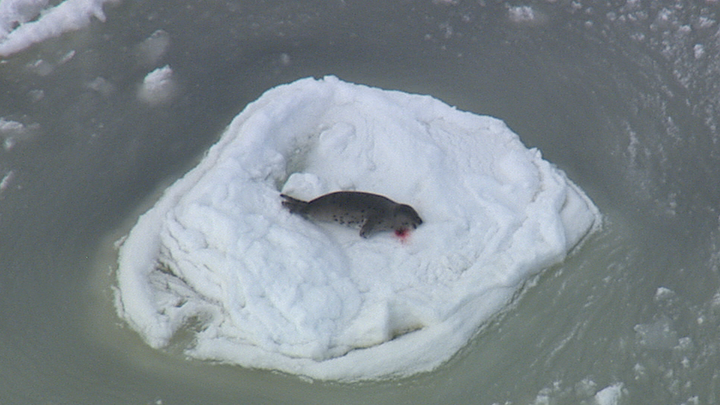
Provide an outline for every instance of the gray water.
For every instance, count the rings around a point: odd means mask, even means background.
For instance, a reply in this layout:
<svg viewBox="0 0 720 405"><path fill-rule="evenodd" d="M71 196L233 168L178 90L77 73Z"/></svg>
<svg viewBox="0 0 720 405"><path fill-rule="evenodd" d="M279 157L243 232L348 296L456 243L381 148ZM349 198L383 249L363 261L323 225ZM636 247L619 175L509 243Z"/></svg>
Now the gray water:
<svg viewBox="0 0 720 405"><path fill-rule="evenodd" d="M0 155L0 291L0 403L5 404L433 404L594 404L598 391L615 386L621 404L711 404L720 401L720 229L718 208L720 176L720 33L716 1L547 2L433 1L300 1L248 2L167 1L125 2L106 8L107 21L38 45L0 63L0 117L27 125L23 133L1 133L6 147ZM192 166L242 108L270 87L302 77L328 74L347 81L433 95L459 108L504 119L528 146L536 147L590 195L606 217L604 228L564 262L530 281L508 309L482 328L465 349L436 371L401 380L350 384L313 382L284 374L185 360L181 353L154 351L116 317L113 306L113 242L122 236L163 187ZM171 103L151 108L136 101L137 86L148 72L169 63L178 81L178 95ZM171 40L167 53L152 63L139 57L138 44L161 28ZM513 6L534 6L534 21L512 21Z"/></svg>

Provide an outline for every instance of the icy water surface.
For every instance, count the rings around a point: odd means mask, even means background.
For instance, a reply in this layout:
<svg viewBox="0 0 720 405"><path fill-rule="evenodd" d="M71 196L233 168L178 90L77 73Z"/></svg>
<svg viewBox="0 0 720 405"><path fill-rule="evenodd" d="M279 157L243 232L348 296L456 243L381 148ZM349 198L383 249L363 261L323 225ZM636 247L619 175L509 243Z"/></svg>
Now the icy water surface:
<svg viewBox="0 0 720 405"><path fill-rule="evenodd" d="M618 5L598 1L503 3L453 2L288 2L284 3L126 2L105 6L105 20L5 58L0 66L0 318L0 401L10 404L71 404L312 403L713 404L720 395L720 321L718 200L718 137L720 52L716 3L633 1ZM357 384L311 382L288 375L185 360L180 352L152 350L115 315L112 295L114 243L158 196L154 193L192 166L238 112L265 89L302 77L334 74L347 81L432 95L459 108L500 118L530 147L537 147L587 193L604 213L605 227L562 264L533 279L502 314L483 327L469 345L439 369L407 379ZM148 89L164 90L162 98L147 98Z"/></svg>

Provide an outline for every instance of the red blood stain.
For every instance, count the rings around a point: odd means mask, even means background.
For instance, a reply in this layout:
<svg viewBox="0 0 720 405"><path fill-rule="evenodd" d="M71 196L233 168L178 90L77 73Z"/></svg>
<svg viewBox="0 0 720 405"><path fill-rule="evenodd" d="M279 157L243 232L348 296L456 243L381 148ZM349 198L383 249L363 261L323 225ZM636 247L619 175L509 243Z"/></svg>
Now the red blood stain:
<svg viewBox="0 0 720 405"><path fill-rule="evenodd" d="M410 233L408 229L399 229L394 231L396 237L397 236L400 240L400 241L404 243L408 240Z"/></svg>

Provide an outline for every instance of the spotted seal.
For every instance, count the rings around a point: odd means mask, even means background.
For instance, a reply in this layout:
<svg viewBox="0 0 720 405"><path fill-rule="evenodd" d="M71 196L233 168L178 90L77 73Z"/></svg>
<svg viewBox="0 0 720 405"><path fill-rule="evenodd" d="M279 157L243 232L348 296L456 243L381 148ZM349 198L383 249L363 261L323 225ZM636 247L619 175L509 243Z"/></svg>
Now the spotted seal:
<svg viewBox="0 0 720 405"><path fill-rule="evenodd" d="M403 235L406 231L417 228L423 221L415 210L409 205L397 203L386 197L366 192L340 191L324 195L307 202L282 194L283 201L282 205L292 213L298 214L310 220L329 222L333 222L352 227L360 227L360 237L367 238L377 232L393 230L397 235Z"/></svg>

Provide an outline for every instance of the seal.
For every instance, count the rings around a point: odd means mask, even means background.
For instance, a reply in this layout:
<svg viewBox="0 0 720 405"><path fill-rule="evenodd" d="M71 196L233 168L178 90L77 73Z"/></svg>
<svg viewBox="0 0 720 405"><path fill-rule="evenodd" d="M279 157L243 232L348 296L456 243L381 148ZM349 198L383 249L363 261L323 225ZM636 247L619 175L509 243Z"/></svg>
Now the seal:
<svg viewBox="0 0 720 405"><path fill-rule="evenodd" d="M340 191L324 195L307 202L283 194L279 195L285 200L281 204L292 213L301 215L307 219L324 222L333 222L343 225L354 227L360 227L360 237L367 238L377 232L393 230L399 235L403 235L406 231L417 228L423 221L415 210L409 205L397 203L390 199L381 195L364 192Z"/></svg>

